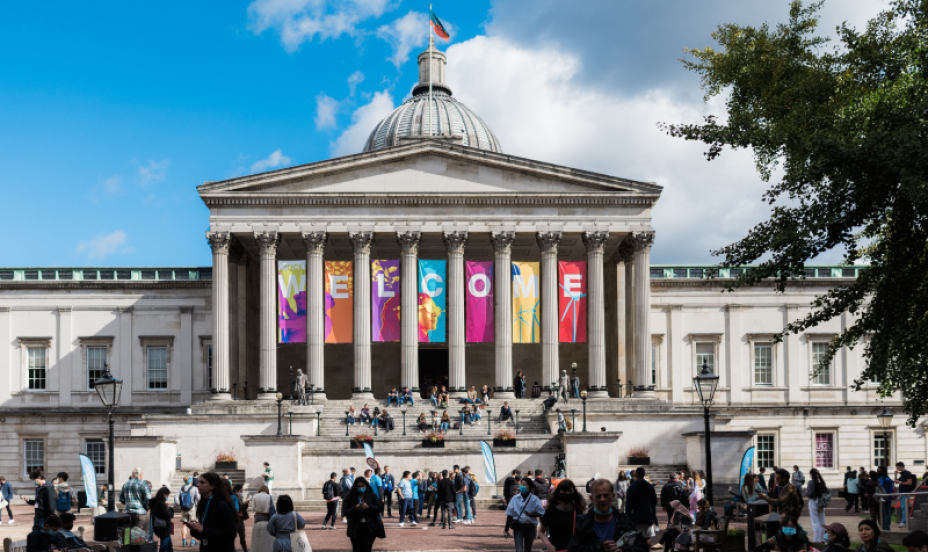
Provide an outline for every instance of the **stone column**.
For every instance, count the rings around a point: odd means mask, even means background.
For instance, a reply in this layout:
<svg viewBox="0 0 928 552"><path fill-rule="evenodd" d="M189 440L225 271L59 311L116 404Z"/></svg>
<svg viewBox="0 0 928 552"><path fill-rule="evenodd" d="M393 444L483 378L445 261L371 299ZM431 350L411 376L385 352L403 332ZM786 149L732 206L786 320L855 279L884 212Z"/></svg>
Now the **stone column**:
<svg viewBox="0 0 928 552"><path fill-rule="evenodd" d="M229 286L228 257L231 239L231 234L227 232L207 232L206 236L212 250L212 328L213 374L212 379L214 386L210 391L212 400L231 400L229 379L230 375L229 308Z"/></svg>
<svg viewBox="0 0 928 552"><path fill-rule="evenodd" d="M418 391L418 325L417 254L421 232L405 232L396 234L401 251L401 311L400 315L401 329L401 385L414 391Z"/></svg>
<svg viewBox="0 0 928 552"><path fill-rule="evenodd" d="M618 350L618 377L621 392L620 399L628 394L625 385L631 378L630 366L632 357L629 337L632 327L630 320L630 306L632 302L630 279L631 270L630 270L634 255L634 249L629 240L623 240L616 253L617 294L618 336L619 345Z"/></svg>
<svg viewBox="0 0 928 552"><path fill-rule="evenodd" d="M469 233L456 231L442 234L448 252L447 285L448 294L447 298L449 357L449 381L451 398L466 397L465 344L464 289L465 284L464 267L464 249Z"/></svg>
<svg viewBox="0 0 928 552"><path fill-rule="evenodd" d="M313 386L314 394L313 400L326 400L324 381L324 343L325 339L324 288L324 274L323 253L327 236L325 232L303 232L302 237L307 253L307 334L306 338L307 350L307 363L306 372L310 382Z"/></svg>
<svg viewBox="0 0 928 552"><path fill-rule="evenodd" d="M559 320L558 313L559 307L557 250L559 242L562 236L562 232L538 232L535 237L541 252L541 298L542 318L541 322L542 342L542 384L545 392L550 391L552 382L558 381L559 373Z"/></svg>
<svg viewBox="0 0 928 552"><path fill-rule="evenodd" d="M630 237L635 248L634 275L634 324L635 328L634 345L635 376L634 380L635 388L634 397L652 398L656 395L650 387L651 341L650 316L650 280L649 258L655 235L653 231L632 233Z"/></svg>
<svg viewBox="0 0 928 552"><path fill-rule="evenodd" d="M374 236L374 232L357 232L348 234L354 250L354 281L353 285L354 309L353 339L354 345L354 385L352 398L359 399L374 399L371 389L371 284L370 249Z"/></svg>
<svg viewBox="0 0 928 552"><path fill-rule="evenodd" d="M274 400L277 391L276 382L277 373L276 304L276 250L281 236L275 231L267 232L255 233L255 239L259 246L260 258L259 272L260 290L260 309L259 313L260 333L259 381L258 400Z"/></svg>
<svg viewBox="0 0 928 552"><path fill-rule="evenodd" d="M515 232L492 232L490 236L494 251L495 363L496 384L494 388L494 399L514 399L515 395L512 385L512 288L511 247L515 239Z"/></svg>
<svg viewBox="0 0 928 552"><path fill-rule="evenodd" d="M604 259L604 246L609 236L608 232L583 232L582 238L587 250L587 273L588 283L587 287L588 335L589 377L588 396L592 398L603 398L608 397L608 388L606 382L605 336Z"/></svg>

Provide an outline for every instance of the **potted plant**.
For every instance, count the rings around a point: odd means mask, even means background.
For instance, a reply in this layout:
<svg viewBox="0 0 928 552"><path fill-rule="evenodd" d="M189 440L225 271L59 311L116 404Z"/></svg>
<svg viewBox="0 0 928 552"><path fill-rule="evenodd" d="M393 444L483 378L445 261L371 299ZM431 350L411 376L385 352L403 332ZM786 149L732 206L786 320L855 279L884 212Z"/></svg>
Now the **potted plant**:
<svg viewBox="0 0 928 552"><path fill-rule="evenodd" d="M227 452L217 452L215 463L215 468L217 471L228 470L237 470L237 459L233 455L231 451Z"/></svg>
<svg viewBox="0 0 928 552"><path fill-rule="evenodd" d="M516 448L516 436L510 429L503 429L495 432L493 442L493 447L503 447Z"/></svg>
<svg viewBox="0 0 928 552"><path fill-rule="evenodd" d="M354 435L353 435L350 441L350 449L363 449L365 442L373 448L374 444L373 437L370 433L359 433Z"/></svg>
<svg viewBox="0 0 928 552"><path fill-rule="evenodd" d="M746 533L743 529L731 528L727 531L725 543L725 552L745 552L746 550L745 539Z"/></svg>
<svg viewBox="0 0 928 552"><path fill-rule="evenodd" d="M644 447L633 447L630 451L628 459L628 465L650 465L649 450Z"/></svg>
<svg viewBox="0 0 928 552"><path fill-rule="evenodd" d="M430 431L423 437L422 444L423 448L444 448L444 436L441 432L437 431Z"/></svg>

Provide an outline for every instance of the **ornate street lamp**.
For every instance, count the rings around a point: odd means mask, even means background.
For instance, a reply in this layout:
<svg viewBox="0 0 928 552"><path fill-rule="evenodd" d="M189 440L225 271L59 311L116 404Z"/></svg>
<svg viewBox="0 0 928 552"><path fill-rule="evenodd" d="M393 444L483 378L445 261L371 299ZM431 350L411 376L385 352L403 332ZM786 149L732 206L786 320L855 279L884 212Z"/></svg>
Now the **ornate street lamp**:
<svg viewBox="0 0 928 552"><path fill-rule="evenodd" d="M572 417L571 426L571 432L575 432L576 424L575 413L576 415L576 409L572 409L570 410Z"/></svg>
<svg viewBox="0 0 928 552"><path fill-rule="evenodd" d="M401 410L401 411L403 415L403 431L402 435L406 437L406 411L405 409Z"/></svg>
<svg viewBox="0 0 928 552"><path fill-rule="evenodd" d="M320 416L321 418L321 413L317 411L316 413L317 421L317 437L322 435L321 434L321 423Z"/></svg>
<svg viewBox="0 0 928 552"><path fill-rule="evenodd" d="M693 379L696 390L704 409L705 435L705 447L707 478L706 485L706 497L711 505L713 501L711 449L710 424L710 410L719 382L719 376L709 371L707 361L704 359L701 372Z"/></svg>
<svg viewBox="0 0 928 552"><path fill-rule="evenodd" d="M104 363L104 372L100 379L94 381L94 388L108 412L108 424L109 428L108 441L108 471L107 494L108 499L107 512L114 512L115 508L114 483L114 414L119 402L123 381L113 377L109 371L108 363Z"/></svg>
<svg viewBox="0 0 928 552"><path fill-rule="evenodd" d="M487 415L487 436L491 435L492 410L489 408L486 409Z"/></svg>
<svg viewBox="0 0 928 552"><path fill-rule="evenodd" d="M890 454L889 430L891 427L893 417L893 413L889 412L884 405L882 412L876 416L880 425L883 430L884 444L884 456L885 466L888 468L891 459Z"/></svg>
<svg viewBox="0 0 928 552"><path fill-rule="evenodd" d="M311 402L311 406L315 405L314 404L314 389L315 385L312 383L309 384L309 389Z"/></svg>
<svg viewBox="0 0 928 552"><path fill-rule="evenodd" d="M277 392L275 397L277 402L278 410L278 421L277 436L282 436L282 414L281 405L284 398L281 392Z"/></svg>
<svg viewBox="0 0 928 552"><path fill-rule="evenodd" d="M583 402L583 427L582 432L587 432L586 404L588 396L588 392L585 390L580 393L580 396Z"/></svg>

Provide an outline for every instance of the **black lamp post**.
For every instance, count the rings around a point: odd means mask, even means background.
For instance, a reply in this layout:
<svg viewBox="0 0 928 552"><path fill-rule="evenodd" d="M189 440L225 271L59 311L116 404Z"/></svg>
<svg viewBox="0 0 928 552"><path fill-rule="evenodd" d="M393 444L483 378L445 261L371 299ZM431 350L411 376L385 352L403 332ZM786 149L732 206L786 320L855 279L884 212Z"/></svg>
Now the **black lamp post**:
<svg viewBox="0 0 928 552"><path fill-rule="evenodd" d="M289 421L289 434L292 435L292 421L293 411L288 411Z"/></svg>
<svg viewBox="0 0 928 552"><path fill-rule="evenodd" d="M114 413L117 407L123 384L122 380L114 378L109 371L108 363L104 363L104 374L94 382L94 388L107 410L109 431L108 438L108 468L107 495L108 501L107 512L115 512L114 479Z"/></svg>
<svg viewBox="0 0 928 552"><path fill-rule="evenodd" d="M403 415L403 431L402 435L406 437L406 429L407 431L406 424L406 411L405 409L401 410L401 411Z"/></svg>
<svg viewBox="0 0 928 552"><path fill-rule="evenodd" d="M571 409L570 411L572 415L572 417L571 432L575 432L576 424L575 413L576 415L576 409Z"/></svg>
<svg viewBox="0 0 928 552"><path fill-rule="evenodd" d="M277 392L275 397L277 402L278 410L278 421L277 436L282 436L282 411L281 406L283 399L283 393Z"/></svg>
<svg viewBox="0 0 928 552"><path fill-rule="evenodd" d="M585 390L580 393L580 396L583 402L583 425L582 432L587 432L586 404L588 396L588 392Z"/></svg>
<svg viewBox="0 0 928 552"><path fill-rule="evenodd" d="M518 435L519 429L519 414L520 410L515 410L515 431L516 435Z"/></svg>
<svg viewBox="0 0 928 552"><path fill-rule="evenodd" d="M889 434L888 432L891 426L893 417L893 413L889 412L884 405L882 412L877 416L880 426L883 430L884 444L884 459L885 463L884 466L889 467L891 460L890 451Z"/></svg>
<svg viewBox="0 0 928 552"><path fill-rule="evenodd" d="M490 408L488 408L486 409L487 415L487 436L491 435L492 412Z"/></svg>
<svg viewBox="0 0 928 552"><path fill-rule="evenodd" d="M713 401L720 377L709 371L708 365L706 360L704 360L701 371L698 375L694 377L694 385L704 408L705 436L705 448L707 477L706 486L706 497L711 505L713 501L711 450L710 423L710 407Z"/></svg>
<svg viewBox="0 0 928 552"><path fill-rule="evenodd" d="M243 392L244 396L244 400L248 400L249 396L248 391L248 381L246 380L245 379Z"/></svg>
<svg viewBox="0 0 928 552"><path fill-rule="evenodd" d="M293 391L294 386L293 383L293 373L292 364L289 368L289 394L290 392L289 399L290 401L294 400Z"/></svg>
<svg viewBox="0 0 928 552"><path fill-rule="evenodd" d="M349 428L350 424L348 422L348 416L350 413L350 411L345 411L346 428L346 432L345 436L349 436ZM375 430L375 434L376 436L376 432Z"/></svg>
<svg viewBox="0 0 928 552"><path fill-rule="evenodd" d="M232 385L233 387L232 400L237 400L237 383L233 383Z"/></svg>
<svg viewBox="0 0 928 552"><path fill-rule="evenodd" d="M314 405L314 384L310 383L309 386L310 396L311 402L311 406Z"/></svg>
<svg viewBox="0 0 928 552"><path fill-rule="evenodd" d="M321 414L320 412L316 412L317 422L317 436L321 436L321 422L320 418Z"/></svg>

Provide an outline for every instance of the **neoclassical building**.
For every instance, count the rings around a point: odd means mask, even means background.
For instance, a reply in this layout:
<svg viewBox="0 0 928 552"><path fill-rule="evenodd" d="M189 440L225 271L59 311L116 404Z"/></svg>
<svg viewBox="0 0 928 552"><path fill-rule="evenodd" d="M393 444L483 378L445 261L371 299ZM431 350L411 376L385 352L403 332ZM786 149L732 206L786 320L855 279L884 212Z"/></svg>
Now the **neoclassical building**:
<svg viewBox="0 0 928 552"><path fill-rule="evenodd" d="M773 335L809 310L815 296L857 277L860 267L814 267L779 295L770 283L724 294L722 281L737 274L724 270L710 278L709 267L650 265L650 248L661 240L650 224L663 189L657 185L507 155L486 122L455 99L445 81L445 55L434 49L419 56L419 80L408 99L374 128L359 154L198 186L208 212L212 267L110 268L0 268L0 474L23 486L29 467L77 471L77 453L90 455L103 476L106 423L92 384L106 366L125 383L117 423L117 482L135 464L145 465L159 482L170 483L180 470L208 468L216 451L233 451L250 478L268 457L278 464L282 489L316 489L350 457L343 415L349 404L382 403L390 389L408 387L421 399L440 384L459 397L471 387L491 386L496 406L506 399L522 411L519 448L496 455L499 473L518 467L550 469L550 451L566 452L572 478L614 472L632 447L647 446L656 465L702 467L702 418L692 381L704 363L721 378L714 408L714 453L719 479L728 483L744 449L756 446L758 466L812 465L839 482L845 465L870 466L897 458L917 467L928 457L923 427L906 428L900 411L886 436L874 416L885 406L899 408L899 396L880 400L873 385L855 393L850 386L863 370L863 345L842 351L830 367L819 362L830 339L854 321L848 312L814 330L775 343ZM537 399L516 399L513 379L519 373L544 396L563 372L574 368L589 398L584 405L590 432L557 437ZM487 430L469 428L448 440L448 452L422 451L418 441L390 435L378 449L380 461L426 468L453 458L483 465L476 443ZM289 399L299 370L313 387L311 406L284 403L290 426L277 438L277 392ZM290 284L280 266L297 265L294 283L303 295L284 296ZM402 415L431 411L420 403Z"/></svg>

